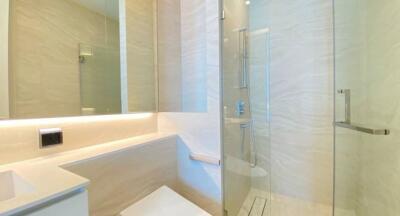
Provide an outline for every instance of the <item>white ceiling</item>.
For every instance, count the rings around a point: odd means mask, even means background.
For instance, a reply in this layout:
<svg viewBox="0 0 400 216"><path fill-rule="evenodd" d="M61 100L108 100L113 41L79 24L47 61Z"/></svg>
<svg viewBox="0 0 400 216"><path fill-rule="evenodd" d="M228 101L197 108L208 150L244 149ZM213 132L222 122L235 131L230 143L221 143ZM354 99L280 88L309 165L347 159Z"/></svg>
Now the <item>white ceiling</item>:
<svg viewBox="0 0 400 216"><path fill-rule="evenodd" d="M117 20L119 19L119 9L118 5L119 0L70 0L77 3L91 10L99 13Z"/></svg>

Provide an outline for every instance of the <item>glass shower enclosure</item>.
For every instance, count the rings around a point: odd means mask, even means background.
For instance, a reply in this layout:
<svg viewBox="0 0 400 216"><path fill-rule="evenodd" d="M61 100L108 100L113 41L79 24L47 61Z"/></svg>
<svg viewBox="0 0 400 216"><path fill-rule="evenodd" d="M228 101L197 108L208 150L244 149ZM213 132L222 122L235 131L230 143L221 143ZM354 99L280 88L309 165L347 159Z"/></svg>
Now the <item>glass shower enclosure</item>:
<svg viewBox="0 0 400 216"><path fill-rule="evenodd" d="M224 161L223 165L224 193L224 216L250 215L255 216L269 216L270 206L269 153L269 91L269 30L266 23L265 10L266 0L230 0L224 2L223 33L223 108L224 119L223 152Z"/></svg>

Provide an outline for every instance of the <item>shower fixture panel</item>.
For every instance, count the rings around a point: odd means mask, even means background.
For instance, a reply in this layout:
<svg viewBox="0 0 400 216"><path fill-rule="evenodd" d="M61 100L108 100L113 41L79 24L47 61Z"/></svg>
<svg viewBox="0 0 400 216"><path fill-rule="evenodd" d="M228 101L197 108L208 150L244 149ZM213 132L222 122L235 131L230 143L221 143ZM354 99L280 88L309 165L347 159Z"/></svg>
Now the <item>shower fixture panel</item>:
<svg viewBox="0 0 400 216"><path fill-rule="evenodd" d="M241 100L236 101L236 115L239 117L245 113L245 108L246 104L243 100L239 99Z"/></svg>

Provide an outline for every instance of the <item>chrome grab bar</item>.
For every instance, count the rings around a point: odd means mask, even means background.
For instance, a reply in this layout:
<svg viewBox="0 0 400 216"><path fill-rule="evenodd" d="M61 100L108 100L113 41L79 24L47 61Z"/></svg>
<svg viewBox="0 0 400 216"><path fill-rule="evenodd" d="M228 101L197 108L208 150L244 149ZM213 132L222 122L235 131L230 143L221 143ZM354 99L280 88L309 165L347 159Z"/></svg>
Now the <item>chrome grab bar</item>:
<svg viewBox="0 0 400 216"><path fill-rule="evenodd" d="M219 158L217 158L207 155L198 154L194 153L190 153L189 158L194 161L197 161L213 165L220 166L221 164L221 162Z"/></svg>
<svg viewBox="0 0 400 216"><path fill-rule="evenodd" d="M353 123L341 122L336 122L335 125L339 127L345 128L357 131L374 135L388 135L390 134L390 130L388 129L378 129L368 128L357 125L351 124Z"/></svg>

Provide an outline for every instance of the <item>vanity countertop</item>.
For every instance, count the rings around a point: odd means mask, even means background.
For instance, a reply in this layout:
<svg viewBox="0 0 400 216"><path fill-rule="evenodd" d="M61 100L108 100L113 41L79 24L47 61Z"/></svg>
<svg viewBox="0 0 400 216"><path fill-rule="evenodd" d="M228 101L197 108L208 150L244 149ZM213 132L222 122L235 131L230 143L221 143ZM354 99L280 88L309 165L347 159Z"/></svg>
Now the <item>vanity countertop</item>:
<svg viewBox="0 0 400 216"><path fill-rule="evenodd" d="M133 148L153 142L166 139L176 139L176 134L166 133L154 133L152 134L144 135L92 146L38 158L0 166L0 173L5 172L12 171L31 186L32 190L26 193L19 195L14 198L0 201L0 216L6 216L23 211L32 207L40 205L53 199L87 187L90 181L87 179L70 172L62 168L69 165L113 153L125 150L128 148Z"/></svg>

